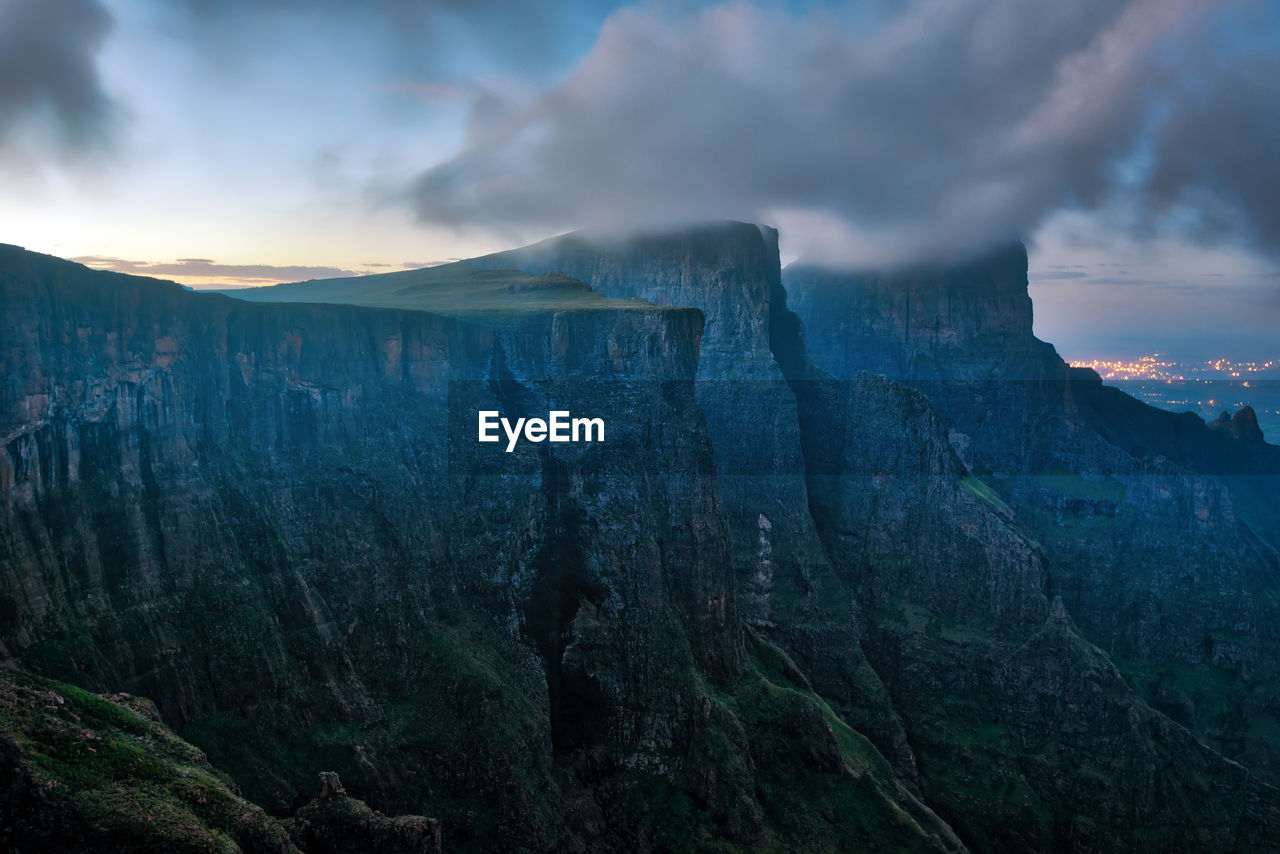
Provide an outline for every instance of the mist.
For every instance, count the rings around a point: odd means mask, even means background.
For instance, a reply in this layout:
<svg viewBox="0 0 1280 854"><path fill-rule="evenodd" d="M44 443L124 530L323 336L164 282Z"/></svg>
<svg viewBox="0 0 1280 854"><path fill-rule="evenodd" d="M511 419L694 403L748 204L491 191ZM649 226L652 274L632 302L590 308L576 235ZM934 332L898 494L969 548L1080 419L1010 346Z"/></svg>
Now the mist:
<svg viewBox="0 0 1280 854"><path fill-rule="evenodd" d="M422 223L465 230L505 230L528 237L583 227L611 230L646 229L719 217L765 222L781 227L787 251L825 264L895 264L966 253L1031 233L1056 210L1117 207L1136 230L1178 229L1193 240L1243 240L1270 253L1280 247L1275 182L1258 181L1277 145L1277 94L1265 77L1275 55L1221 47L1219 21L1268 15L1259 4L1173 0L1089 0L1062 5L1006 0L922 0L885 16L854 20L829 9L798 15L736 2L690 13L659 5L617 11L607 19L592 51L560 81L529 97L492 91L475 102L465 141L454 157L425 169L410 189L409 200Z"/></svg>

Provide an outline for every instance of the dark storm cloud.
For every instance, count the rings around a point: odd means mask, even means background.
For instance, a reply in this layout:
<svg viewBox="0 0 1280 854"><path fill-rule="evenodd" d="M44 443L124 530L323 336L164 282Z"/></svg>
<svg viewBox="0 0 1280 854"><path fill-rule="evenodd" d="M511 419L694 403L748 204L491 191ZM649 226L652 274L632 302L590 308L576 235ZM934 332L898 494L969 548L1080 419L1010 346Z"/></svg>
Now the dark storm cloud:
<svg viewBox="0 0 1280 854"><path fill-rule="evenodd" d="M71 152L102 147L109 139L118 109L102 86L96 64L99 51L112 23L111 16L98 0L6 0L0 4L0 146L9 141L19 129L32 129L40 133L50 133L58 145Z"/></svg>
<svg viewBox="0 0 1280 854"><path fill-rule="evenodd" d="M1187 88L1187 95L1157 136L1153 169L1145 186L1151 214L1180 209L1193 216L1194 232L1208 240L1243 232L1274 256L1280 255L1280 146L1280 56L1251 54L1212 68Z"/></svg>
<svg viewBox="0 0 1280 854"><path fill-rule="evenodd" d="M170 262L149 262L98 256L81 256L69 259L95 268L137 275L217 278L239 283L286 282L360 275L355 271L342 268L320 266L278 266L261 264L243 265L219 264L210 259L188 258Z"/></svg>
<svg viewBox="0 0 1280 854"><path fill-rule="evenodd" d="M467 141L455 157L424 172L410 194L418 216L426 223L552 231L585 226L631 228L716 217L764 219L824 238L829 255L884 260L968 249L1032 230L1057 208L1100 206L1125 185L1120 165L1150 133L1156 106L1172 104L1174 120L1161 138L1154 190L1208 188L1218 200L1250 202L1250 216L1265 231L1280 213L1274 180L1266 191L1248 182L1249 167L1227 155L1244 151L1255 166L1279 120L1271 88L1256 86L1251 100L1227 107L1208 96L1199 113L1181 113L1180 94L1161 65L1178 60L1204 18L1225 4L1202 0L1080 0L1064 4L1023 0L920 0L874 27L860 30L824 13L797 18L737 4L683 16L627 9L609 18L593 50L565 80L530 101L491 96L476 103ZM1207 140L1224 121L1248 134L1245 138ZM1221 149L1206 167L1191 148L1205 142Z"/></svg>

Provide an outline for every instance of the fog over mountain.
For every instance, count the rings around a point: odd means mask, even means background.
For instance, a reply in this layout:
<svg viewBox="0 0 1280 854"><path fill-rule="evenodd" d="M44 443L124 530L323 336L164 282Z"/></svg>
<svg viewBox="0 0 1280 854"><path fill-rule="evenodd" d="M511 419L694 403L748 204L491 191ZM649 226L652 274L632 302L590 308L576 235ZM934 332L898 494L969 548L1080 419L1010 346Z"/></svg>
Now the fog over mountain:
<svg viewBox="0 0 1280 854"><path fill-rule="evenodd" d="M286 269L315 268L317 277L475 255L577 229L654 230L723 218L769 223L780 228L782 257L865 269L975 253L1018 236L1028 245L1044 333L1070 351L1092 357L1163 350L1199 338L1206 319L1250 338L1248 353L1267 351L1280 306L1280 205L1268 158L1280 142L1275 76L1280 62L1280 5L1262 0L1093 0L1048 6L1023 0L914 0L863 4L742 2L696 4L376 2L89 0L8 0L0 8L0 179L13 202L0 211L0 237L9 242L119 270L148 270L199 287L286 280ZM1125 340L1096 326L1106 316L1126 316ZM1152 314L1176 290L1177 311ZM200 271L182 259L210 259Z"/></svg>
<svg viewBox="0 0 1280 854"><path fill-rule="evenodd" d="M776 222L826 260L876 264L962 251L1034 230L1055 209L1108 205L1120 191L1136 191L1126 211L1134 230L1174 227L1196 237L1222 237L1228 223L1270 252L1280 247L1272 188L1254 180L1276 140L1276 91L1259 83L1275 58L1264 53L1226 51L1214 14L1261 15L1247 4L1144 0L1058 4L966 1L914 3L852 28L831 9L795 15L739 2L687 13L659 5L618 11L606 23L594 48L571 73L546 90L526 99L492 93L475 103L465 145L454 158L425 170L412 191L416 210L423 222L464 227L495 224L556 231L591 223L622 229L727 215ZM1237 113L1230 137L1215 132Z"/></svg>

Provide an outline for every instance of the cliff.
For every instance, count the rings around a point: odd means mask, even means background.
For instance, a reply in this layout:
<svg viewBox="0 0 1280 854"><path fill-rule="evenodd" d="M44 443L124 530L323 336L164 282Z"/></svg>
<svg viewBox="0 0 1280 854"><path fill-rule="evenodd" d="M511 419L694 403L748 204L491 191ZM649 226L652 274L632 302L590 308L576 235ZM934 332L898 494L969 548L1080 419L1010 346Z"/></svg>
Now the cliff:
<svg viewBox="0 0 1280 854"><path fill-rule="evenodd" d="M703 354L718 348L730 356L699 365L697 390L722 478L736 548L756 540L759 559L738 562L744 616L758 637L769 637L822 696L873 738L898 771L979 850L1160 850L1187 836L1190 847L1247 846L1276 833L1276 794L1136 698L1109 660L1081 638L1069 621L1042 548L1024 533L1000 496L970 472L952 447L943 421L922 394L864 373L844 383L823 369L769 264L740 269L723 258L719 240L742 262L777 252L770 233L737 223L621 242L576 235L465 263L480 268L565 272L612 296L698 306L708 317ZM950 303L950 315L915 336L913 354L896 362L924 366L932 379L977 378L996 370L1016 372L1021 382L1005 386L1011 402L1036 385L1057 391L1065 368L1049 346L1021 335L1031 329L1031 307L1025 291L1025 254L1018 247L990 272L977 263L970 272L979 287L1000 286L998 299ZM770 514L751 522L753 487L794 509L798 536L779 538ZM798 442L803 460L804 484L784 483ZM1207 778L1229 787L1231 795L1201 798ZM948 305L945 293L913 304L917 313ZM841 339L841 358L859 359L857 342ZM1152 755L1174 767L1156 784ZM800 584L776 566L808 566ZM822 555L810 558L805 535L820 536ZM768 391L769 399L739 391L742 381ZM894 314L869 324L889 336ZM1117 804L1141 803L1139 821ZM1002 784L986 784L993 762ZM1023 271L1021 289L1005 274Z"/></svg>
<svg viewBox="0 0 1280 854"><path fill-rule="evenodd" d="M1269 734L1276 715L1277 568L1280 449L1264 443L1248 410L1209 425L1191 413L1176 415L1146 405L1104 384L1093 371L1070 368L1032 334L1025 251L1011 248L955 269L912 270L893 274L841 273L794 266L783 273L794 306L804 321L812 359L835 375L851 381L861 368L882 372L922 391L939 411L953 447L1047 551L1054 589L1085 636L1112 655L1140 694L1220 750L1274 781L1280 771L1280 742Z"/></svg>
<svg viewBox="0 0 1280 854"><path fill-rule="evenodd" d="M1072 378L1048 346L1031 339L1022 250L1008 252L995 273L973 264L974 297L967 301L938 292L907 307L918 317L945 303L951 315L916 334L915 358L888 357L880 364L953 365L962 380L933 369L931 391L958 389L937 404L899 383L823 370L834 351L811 346L779 280L773 232L750 225L727 223L624 240L578 234L448 267L318 286L302 283L280 289L285 297L395 305L472 276L490 282L513 276L585 281L611 299L695 306L707 318L693 394L704 411L732 544L748 676L725 701L748 735L767 829L780 803L800 813L813 801L808 791L763 770L790 745L813 742L793 723L831 715L837 736L865 734L889 763L884 768L919 802L937 811L979 851L1164 849L1178 843L1200 850L1245 848L1276 836L1276 791L1197 742L1186 730L1136 696L1107 655L1093 647L1076 631L1058 567L1023 527L1017 510L967 466L977 447L1014 462L1120 453L1082 418L1028 403L1028 392L1057 401ZM950 403L985 413L989 430L967 444L949 422ZM1007 411L971 391L994 368L1018 372L1018 381L987 385ZM901 340L891 304L871 327L883 342ZM813 755L816 767L836 768L834 753ZM846 838L822 822L827 841ZM830 843L813 837L804 846L821 849Z"/></svg>
<svg viewBox="0 0 1280 854"><path fill-rule="evenodd" d="M720 488L728 517L742 613L747 623L786 646L823 695L832 699L890 757L895 769L911 786L918 786L918 773L903 729L873 669L866 662L856 630L858 604L835 576L811 516L797 402L787 373L790 362L804 358L797 317L789 310L781 282L776 229L739 222L716 222L677 231L622 238L575 233L522 248L459 262L457 266L478 271L512 269L531 275L559 273L589 282L592 289L614 299L639 299L659 305L696 307L706 319L694 397L706 416ZM808 606L814 599L841 599L838 608L814 610Z"/></svg>
<svg viewBox="0 0 1280 854"><path fill-rule="evenodd" d="M806 684L766 679L772 646L743 635L728 526L694 382L704 319L696 310L629 303L489 312L483 325L419 311L237 301L5 248L0 250L2 386L3 587L0 655L40 672L98 690L124 690L153 698L163 718L238 780L249 798L283 816L304 803L319 770L333 770L377 810L437 815L448 846L476 849L660 850L682 839L842 850L874 843L897 850L961 850L952 832L899 781L887 761ZM561 408L606 420L605 445L521 445L512 453L474 442L477 410L517 415Z"/></svg>
<svg viewBox="0 0 1280 854"><path fill-rule="evenodd" d="M1276 837L1280 793L1200 743L1193 735L1137 698L1107 656L1080 636L1057 591L1056 568L996 492L968 473L948 441L943 421L921 393L878 375L862 373L849 381L812 381L800 387L814 516L833 561L857 592L866 616L863 647L904 721L921 770L924 798L978 851L1246 849Z"/></svg>

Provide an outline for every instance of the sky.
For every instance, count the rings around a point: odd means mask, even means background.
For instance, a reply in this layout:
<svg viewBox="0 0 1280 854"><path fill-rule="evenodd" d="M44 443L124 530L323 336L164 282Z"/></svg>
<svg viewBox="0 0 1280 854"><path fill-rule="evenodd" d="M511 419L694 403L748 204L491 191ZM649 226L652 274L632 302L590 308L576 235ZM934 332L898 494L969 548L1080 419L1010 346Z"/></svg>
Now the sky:
<svg viewBox="0 0 1280 854"><path fill-rule="evenodd" d="M173 279L196 287L248 285L403 269L481 254L581 227L621 231L718 218L764 222L781 228L784 259L865 268L970 254L1017 236L1029 244L1037 332L1070 360L1161 352L1271 358L1280 343L1280 2L1270 0L872 0L862 3L556 3L486 0L0 0L0 240L106 268Z"/></svg>

